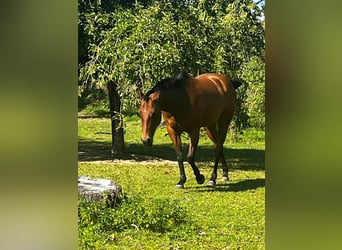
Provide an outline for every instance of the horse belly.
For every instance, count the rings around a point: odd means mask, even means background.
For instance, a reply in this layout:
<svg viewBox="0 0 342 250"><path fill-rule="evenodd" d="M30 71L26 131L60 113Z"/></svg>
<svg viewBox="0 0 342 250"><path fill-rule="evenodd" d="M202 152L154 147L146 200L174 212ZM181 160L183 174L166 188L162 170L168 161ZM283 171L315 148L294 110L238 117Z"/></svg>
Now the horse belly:
<svg viewBox="0 0 342 250"><path fill-rule="evenodd" d="M223 97L221 96L217 96L217 95L212 98L211 97L211 101L198 100L198 105L199 112L197 112L197 116L195 119L197 120L201 127L205 127L215 123L218 120L222 113L225 107L225 101Z"/></svg>

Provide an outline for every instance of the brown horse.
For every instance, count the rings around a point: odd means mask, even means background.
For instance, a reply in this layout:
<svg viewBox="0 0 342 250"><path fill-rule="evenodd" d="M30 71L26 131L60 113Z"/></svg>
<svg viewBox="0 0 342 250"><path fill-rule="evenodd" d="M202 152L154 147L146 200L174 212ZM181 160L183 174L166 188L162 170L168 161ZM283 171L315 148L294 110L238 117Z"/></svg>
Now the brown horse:
<svg viewBox="0 0 342 250"><path fill-rule="evenodd" d="M236 103L236 96L235 89L241 85L240 80L230 80L223 75L212 73L204 74L194 77L185 72L171 78L163 79L144 95L140 91L141 103L139 111L142 123L142 141L144 145L151 146L153 142L153 137L156 129L160 123L162 114L164 119L168 134L174 145L177 157L180 173L180 179L176 186L178 188L183 188L186 181L186 175L184 170L182 150L181 135L182 132L188 132L190 139L187 161L191 166L196 177L197 183L203 184L205 179L195 164L195 154L199 139L200 127L206 127L208 136L213 142L215 146L215 162L213 171L208 186L215 186L216 184L218 162L221 160L223 171L223 179L228 180L228 167L223 154L223 144L225 140L229 124L233 116Z"/></svg>

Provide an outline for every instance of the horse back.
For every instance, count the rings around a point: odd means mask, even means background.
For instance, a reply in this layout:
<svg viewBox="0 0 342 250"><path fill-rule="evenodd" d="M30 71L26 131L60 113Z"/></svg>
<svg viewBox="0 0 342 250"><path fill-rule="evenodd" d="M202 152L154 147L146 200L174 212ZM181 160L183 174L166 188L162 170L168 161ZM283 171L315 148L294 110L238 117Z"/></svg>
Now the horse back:
<svg viewBox="0 0 342 250"><path fill-rule="evenodd" d="M217 107L221 107L226 109L230 109L234 108L236 101L236 94L235 89L230 80L225 75L214 73L208 73L197 76L197 77L193 78L192 82L192 86L193 96L198 99L198 101L206 104L213 107L216 103Z"/></svg>
<svg viewBox="0 0 342 250"><path fill-rule="evenodd" d="M196 77L192 77L188 79L188 94L190 101L192 105L192 113L193 119L198 121L201 126L207 126L215 122L223 115L230 117L232 117L234 112L234 108L236 103L236 95L235 90L232 84L229 79L225 76L221 74L211 73L206 73Z"/></svg>
<svg viewBox="0 0 342 250"><path fill-rule="evenodd" d="M230 120L233 115L236 99L235 94L235 90L229 79L224 75L212 73L207 73L196 77L188 76L182 82L182 84L176 84L164 93L163 98L162 112L164 119L170 127L176 130L189 132L193 129L201 127L206 127L216 123L221 117L225 117Z"/></svg>

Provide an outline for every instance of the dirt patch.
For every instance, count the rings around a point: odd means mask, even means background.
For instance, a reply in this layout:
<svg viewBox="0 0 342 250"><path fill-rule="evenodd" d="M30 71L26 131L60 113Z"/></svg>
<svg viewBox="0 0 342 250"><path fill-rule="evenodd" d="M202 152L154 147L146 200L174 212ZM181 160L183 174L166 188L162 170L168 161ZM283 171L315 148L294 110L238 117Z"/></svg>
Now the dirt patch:
<svg viewBox="0 0 342 250"><path fill-rule="evenodd" d="M130 159L113 159L99 160L95 160L91 162L97 163L116 164L130 164L135 165L139 164L144 165L149 164L154 164L159 165L160 163L167 164L177 164L177 161L166 160L161 158L144 155L131 154L129 158ZM87 160L84 161L80 160L77 162L81 163L88 162ZM83 152L79 152L79 154L81 153Z"/></svg>

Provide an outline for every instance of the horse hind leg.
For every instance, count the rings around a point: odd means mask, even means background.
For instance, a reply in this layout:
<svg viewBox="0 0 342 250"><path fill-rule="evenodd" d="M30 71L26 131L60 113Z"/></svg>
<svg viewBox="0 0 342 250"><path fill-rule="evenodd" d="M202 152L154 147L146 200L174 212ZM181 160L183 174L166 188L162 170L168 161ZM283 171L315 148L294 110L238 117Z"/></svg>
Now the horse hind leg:
<svg viewBox="0 0 342 250"><path fill-rule="evenodd" d="M225 140L228 126L227 122L219 122L213 125L214 126L207 127L207 132L208 136L213 142L215 146L215 161L213 170L212 175L208 183L208 186L215 186L216 184L217 174L218 162L221 161L222 165L223 173L223 177L222 179L226 181L228 180L228 166L225 160L223 153L223 144Z"/></svg>
<svg viewBox="0 0 342 250"><path fill-rule="evenodd" d="M226 138L227 133L229 125L231 120L231 116L227 115L223 116L221 116L221 120L220 118L219 123L220 125L217 127L219 128L219 132L218 135L219 139L218 139L222 145L221 161L223 173L222 178L223 181L227 181L229 180L228 173L228 166L225 159L223 151L223 145Z"/></svg>
<svg viewBox="0 0 342 250"><path fill-rule="evenodd" d="M211 177L208 183L208 186L216 186L217 173L218 165L219 160L222 158L223 148L222 144L217 144L215 148L215 161L214 166Z"/></svg>
<svg viewBox="0 0 342 250"><path fill-rule="evenodd" d="M224 154L222 152L221 161L223 172L222 179L223 181L227 181L229 180L228 173L228 166L225 160Z"/></svg>
<svg viewBox="0 0 342 250"><path fill-rule="evenodd" d="M217 171L219 159L221 158L220 156L218 138L218 129L217 124L212 125L214 126L207 127L207 134L209 138L213 141L215 148L215 161L214 166L211 177L208 183L208 186L212 186L213 187L216 185Z"/></svg>

